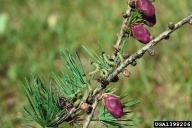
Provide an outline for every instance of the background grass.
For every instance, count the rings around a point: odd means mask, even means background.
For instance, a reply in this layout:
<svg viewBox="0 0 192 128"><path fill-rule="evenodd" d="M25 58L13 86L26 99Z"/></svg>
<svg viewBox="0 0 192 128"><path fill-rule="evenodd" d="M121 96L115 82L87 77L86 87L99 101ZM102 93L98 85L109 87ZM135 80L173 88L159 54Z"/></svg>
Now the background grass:
<svg viewBox="0 0 192 128"><path fill-rule="evenodd" d="M51 80L51 71L60 72L63 68L59 62L60 58L60 52L66 47L73 47L78 50L85 66L86 67L89 60L86 53L80 45L84 45L90 49L97 49L97 41L100 40L109 55L112 51L112 46L116 40L116 35L120 30L123 18L121 14L126 8L126 0L122 1L113 1L109 0L101 1L87 1L77 0L75 1L63 0L0 0L0 19L0 52L1 50L0 59L0 124L5 128L23 127L20 120L14 118L18 116L24 116L20 109L28 104L22 85L25 84L25 77L31 80L31 73L37 73L47 81ZM191 57L192 53L191 49L192 45L191 39L192 31L191 26L186 25L172 34L169 40L164 40L153 49L156 51L156 57L151 57L146 54L142 59L138 60L136 67L129 66L128 68L131 73L131 78L125 78L120 74L121 80L114 85L119 88L118 93L126 89L129 96L127 100L139 100L141 103L131 108L135 111L133 115L134 119L141 119L141 122L136 122L137 126L141 128L146 128L153 127L153 120L192 120L192 98L192 69L192 61ZM191 0L157 0L154 4L156 10L157 24L152 28L148 28L151 34L156 36L167 29L167 24L171 21L175 23L186 16L191 11ZM125 51L133 53L144 45L131 38L127 41Z"/></svg>

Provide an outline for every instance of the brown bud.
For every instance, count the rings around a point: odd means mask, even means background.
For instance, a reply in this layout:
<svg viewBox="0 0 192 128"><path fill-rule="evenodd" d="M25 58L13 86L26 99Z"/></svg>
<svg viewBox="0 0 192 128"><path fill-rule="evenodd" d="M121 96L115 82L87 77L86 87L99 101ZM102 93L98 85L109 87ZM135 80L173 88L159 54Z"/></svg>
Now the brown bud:
<svg viewBox="0 0 192 128"><path fill-rule="evenodd" d="M86 104L88 103L83 103L80 108L80 109L84 111L90 107L92 105Z"/></svg>
<svg viewBox="0 0 192 128"><path fill-rule="evenodd" d="M165 39L167 40L171 37L168 35L164 37L166 38Z"/></svg>
<svg viewBox="0 0 192 128"><path fill-rule="evenodd" d="M121 46L119 45L115 45L113 46L114 50L120 50Z"/></svg>
<svg viewBox="0 0 192 128"><path fill-rule="evenodd" d="M135 4L133 0L132 0L128 3L131 8L135 8Z"/></svg>
<svg viewBox="0 0 192 128"><path fill-rule="evenodd" d="M120 77L116 76L115 77L114 76L112 80L111 78L111 82L116 82L120 79L118 78Z"/></svg>
<svg viewBox="0 0 192 128"><path fill-rule="evenodd" d="M109 83L110 82L105 79L100 77L95 79L96 80L101 84L101 87L105 88Z"/></svg>
<svg viewBox="0 0 192 128"><path fill-rule="evenodd" d="M93 104L94 101L93 96L89 96L87 99L87 103L89 104Z"/></svg>
<svg viewBox="0 0 192 128"><path fill-rule="evenodd" d="M123 55L123 59L126 59L130 56L129 53L123 53L122 57Z"/></svg>
<svg viewBox="0 0 192 128"><path fill-rule="evenodd" d="M176 27L175 26L174 23L171 22L168 24L168 28L172 30Z"/></svg>
<svg viewBox="0 0 192 128"><path fill-rule="evenodd" d="M122 15L125 19L126 18L128 17L127 13L123 12Z"/></svg>
<svg viewBox="0 0 192 128"><path fill-rule="evenodd" d="M125 68L122 72L125 77L130 77L131 73L126 69Z"/></svg>
<svg viewBox="0 0 192 128"><path fill-rule="evenodd" d="M192 17L189 21L189 24L192 25Z"/></svg>
<svg viewBox="0 0 192 128"><path fill-rule="evenodd" d="M155 56L155 51L151 48L150 48L147 50L150 56Z"/></svg>
<svg viewBox="0 0 192 128"><path fill-rule="evenodd" d="M84 111L88 114L90 114L92 111L93 107L89 106L91 107L89 107Z"/></svg>
<svg viewBox="0 0 192 128"><path fill-rule="evenodd" d="M136 61L134 61L130 64L133 66L136 66L137 62L136 64Z"/></svg>
<svg viewBox="0 0 192 128"><path fill-rule="evenodd" d="M103 92L101 90L98 94L99 99L100 101L103 97L101 96L103 96Z"/></svg>
<svg viewBox="0 0 192 128"><path fill-rule="evenodd" d="M80 109L84 111L88 114L90 114L92 110L92 108L90 104L84 103L83 103L80 108Z"/></svg>

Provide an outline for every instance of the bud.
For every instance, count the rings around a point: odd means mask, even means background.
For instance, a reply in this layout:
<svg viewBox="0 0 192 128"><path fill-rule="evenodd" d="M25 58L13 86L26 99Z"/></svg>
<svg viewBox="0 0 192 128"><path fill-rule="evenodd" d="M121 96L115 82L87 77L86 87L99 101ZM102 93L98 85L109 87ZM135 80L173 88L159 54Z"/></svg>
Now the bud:
<svg viewBox="0 0 192 128"><path fill-rule="evenodd" d="M155 56L155 52L152 48L148 48L147 50L150 56Z"/></svg>
<svg viewBox="0 0 192 128"><path fill-rule="evenodd" d="M137 62L136 61L132 61L131 65L134 66L138 65L137 64Z"/></svg>
<svg viewBox="0 0 192 128"><path fill-rule="evenodd" d="M98 82L102 85L100 86L104 88L109 84L109 81L104 78L98 77L100 78L96 78L97 82Z"/></svg>
<svg viewBox="0 0 192 128"><path fill-rule="evenodd" d="M123 109L121 103L118 98L114 95L110 94L104 94L103 98L104 104L105 107L112 116L116 118L121 118L123 114Z"/></svg>
<svg viewBox="0 0 192 128"><path fill-rule="evenodd" d="M113 49L116 50L120 50L121 46L116 44L116 45L113 46Z"/></svg>
<svg viewBox="0 0 192 128"><path fill-rule="evenodd" d="M168 40L170 37L168 34L167 37L166 35L164 39Z"/></svg>
<svg viewBox="0 0 192 128"><path fill-rule="evenodd" d="M150 43L150 34L146 28L141 24L132 24L131 31L133 37L142 43L147 44L149 41Z"/></svg>
<svg viewBox="0 0 192 128"><path fill-rule="evenodd" d="M128 54L130 53L123 53L122 57L123 55L123 59L128 59L130 55Z"/></svg>
<svg viewBox="0 0 192 128"><path fill-rule="evenodd" d="M84 103L80 106L80 109L84 111L88 114L90 114L92 110L92 108L90 104Z"/></svg>
<svg viewBox="0 0 192 128"><path fill-rule="evenodd" d="M120 77L116 76L112 78L110 82L116 82L120 79L118 78Z"/></svg>
<svg viewBox="0 0 192 128"><path fill-rule="evenodd" d="M123 11L122 16L125 18L129 17L128 16L128 14L124 12Z"/></svg>
<svg viewBox="0 0 192 128"><path fill-rule="evenodd" d="M61 108L62 109L66 107L66 111L70 111L73 107L73 105L67 100L63 97L59 97L58 102L58 103Z"/></svg>
<svg viewBox="0 0 192 128"><path fill-rule="evenodd" d="M125 77L130 77L131 73L126 69L125 68L122 72Z"/></svg>
<svg viewBox="0 0 192 128"><path fill-rule="evenodd" d="M135 0L135 6L140 12L141 10L142 15L147 17L151 17L155 15L155 9L151 2L148 0Z"/></svg>
<svg viewBox="0 0 192 128"><path fill-rule="evenodd" d="M153 27L156 23L156 15L155 15L151 17L147 17L143 16L144 21L145 19L144 24L145 24L150 27Z"/></svg>
<svg viewBox="0 0 192 128"><path fill-rule="evenodd" d="M89 97L88 95L87 102L87 103L92 105L94 101L93 96L91 94Z"/></svg>
<svg viewBox="0 0 192 128"><path fill-rule="evenodd" d="M175 24L171 22L168 24L168 28L172 30L175 28Z"/></svg>
<svg viewBox="0 0 192 128"><path fill-rule="evenodd" d="M134 1L130 0L132 1L128 1L130 2L128 3L131 8L135 8L135 5Z"/></svg>

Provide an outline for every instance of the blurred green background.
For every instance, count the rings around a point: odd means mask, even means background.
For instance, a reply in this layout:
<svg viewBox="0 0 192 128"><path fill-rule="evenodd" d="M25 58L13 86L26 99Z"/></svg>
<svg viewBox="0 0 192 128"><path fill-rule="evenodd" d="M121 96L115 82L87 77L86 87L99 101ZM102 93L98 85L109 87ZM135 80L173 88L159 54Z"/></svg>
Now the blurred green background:
<svg viewBox="0 0 192 128"><path fill-rule="evenodd" d="M89 61L88 56L80 45L85 45L87 48L97 50L98 44L98 40L105 46L107 54L111 54L113 45L116 41L116 35L120 30L123 20L121 13L127 9L126 0L117 1L106 0L90 1L74 0L76 1L64 0L0 0L0 54L0 126L6 128L19 128L23 122L15 118L18 116L23 116L21 109L24 105L27 106L28 104L22 85L25 84L25 77L31 80L31 73L37 73L48 82L51 78L51 71L60 72L63 68L59 62L60 58L60 52L66 47L73 47L77 49L83 61L84 67ZM192 26L185 25L171 35L169 40L164 40L159 44L155 46L156 56L151 58L147 53L142 59L137 61L137 67L128 66L128 68L131 73L131 78L126 78L119 74L121 80L117 83L113 85L119 89L117 93L121 93L125 89L129 95L127 101L135 100L139 100L140 104L130 108L135 111L132 115L135 120L143 120L135 124L140 128L148 128L153 127L153 120L192 120L192 113L191 109L192 103L192 58L192 44L191 40L192 34ZM157 0L154 4L156 11L157 24L153 27L148 29L152 35L157 36L162 32L167 29L167 24L171 21L175 23L185 17L192 10L192 0ZM125 51L131 53L133 53L144 45L131 38L127 41Z"/></svg>

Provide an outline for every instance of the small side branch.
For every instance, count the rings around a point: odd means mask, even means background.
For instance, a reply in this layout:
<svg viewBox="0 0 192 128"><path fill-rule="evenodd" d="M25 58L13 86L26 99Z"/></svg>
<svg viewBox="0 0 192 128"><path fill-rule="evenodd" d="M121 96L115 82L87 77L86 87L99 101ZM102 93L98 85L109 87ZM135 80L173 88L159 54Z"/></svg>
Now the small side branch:
<svg viewBox="0 0 192 128"><path fill-rule="evenodd" d="M127 0L127 6L128 4L127 9L125 13L126 17L124 17L124 18L120 32L119 34L118 32L118 36L117 34L118 38L117 41L115 45L120 45L120 44L122 41L123 35L124 37L123 29L124 29L127 22L129 18L131 10L131 7L129 6L130 0Z"/></svg>
<svg viewBox="0 0 192 128"><path fill-rule="evenodd" d="M93 108L91 113L86 117L86 120L83 126L83 128L88 128L89 125L91 120L92 120L93 115L96 108L99 102L99 99L96 97L95 101L92 106L92 108Z"/></svg>
<svg viewBox="0 0 192 128"><path fill-rule="evenodd" d="M61 124L69 117L74 113L78 111L79 110L82 103L79 103L81 104L77 107L79 108L73 108L67 113L63 115L60 119L55 122L54 123L52 126L53 127L57 127Z"/></svg>

